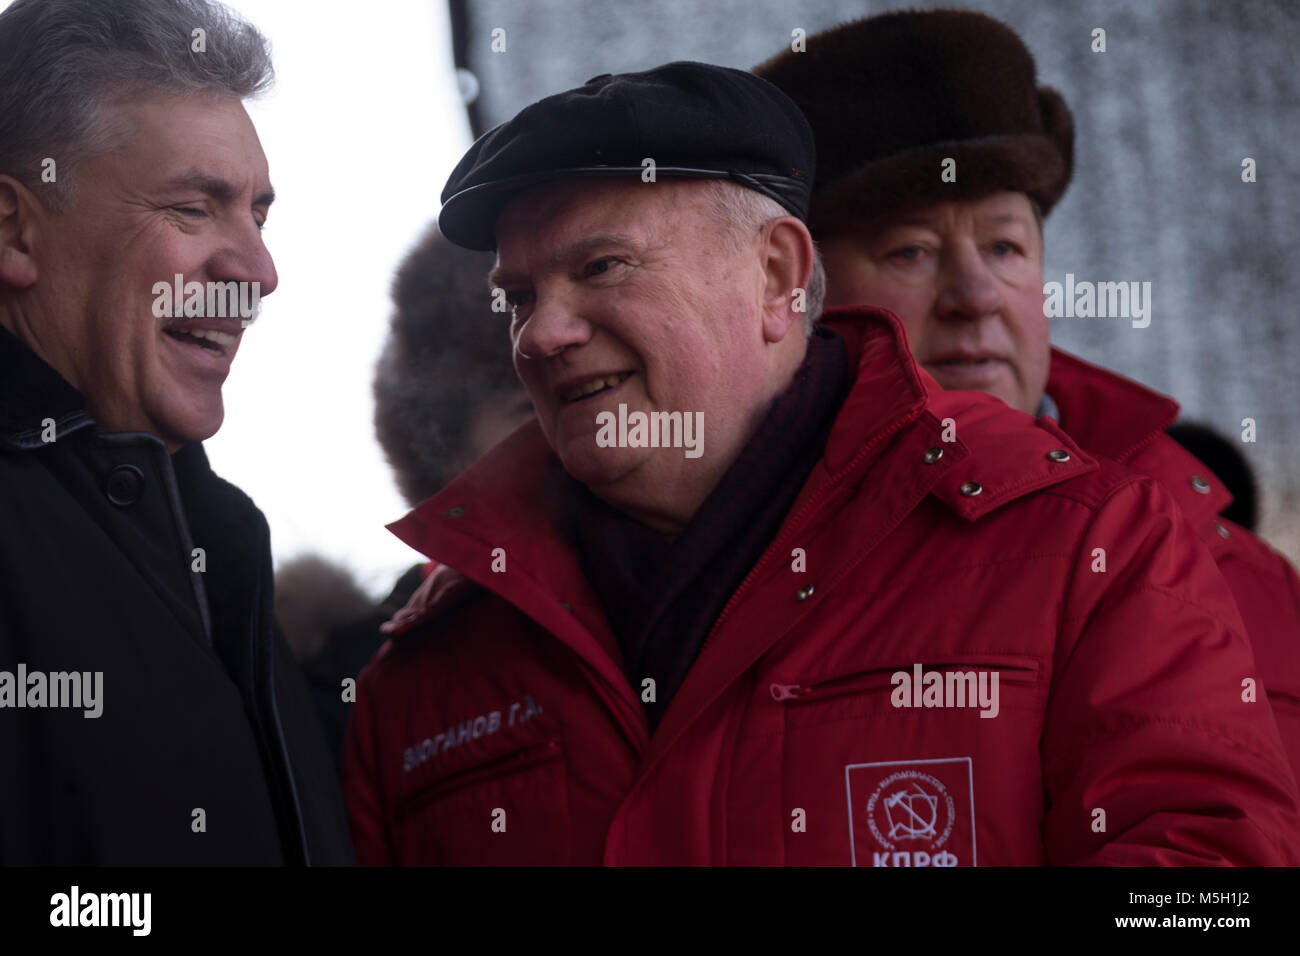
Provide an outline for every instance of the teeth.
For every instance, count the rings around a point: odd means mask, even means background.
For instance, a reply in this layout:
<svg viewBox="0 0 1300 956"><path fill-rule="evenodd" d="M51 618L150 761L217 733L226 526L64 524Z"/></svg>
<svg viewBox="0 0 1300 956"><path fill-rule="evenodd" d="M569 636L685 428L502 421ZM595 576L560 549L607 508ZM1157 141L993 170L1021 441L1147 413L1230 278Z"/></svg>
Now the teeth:
<svg viewBox="0 0 1300 956"><path fill-rule="evenodd" d="M199 328L181 328L171 328L164 330L180 335L200 340L196 345L213 354L220 355L237 342L239 336L214 330Z"/></svg>
<svg viewBox="0 0 1300 956"><path fill-rule="evenodd" d="M197 338L206 339L211 341L222 348L227 348L233 345L236 341L237 337L233 335L213 330L201 329L190 329L185 332Z"/></svg>
<svg viewBox="0 0 1300 956"><path fill-rule="evenodd" d="M563 395L564 401L573 401L604 389L616 386L630 376L631 372L611 375L599 379L595 379L583 385L569 391Z"/></svg>

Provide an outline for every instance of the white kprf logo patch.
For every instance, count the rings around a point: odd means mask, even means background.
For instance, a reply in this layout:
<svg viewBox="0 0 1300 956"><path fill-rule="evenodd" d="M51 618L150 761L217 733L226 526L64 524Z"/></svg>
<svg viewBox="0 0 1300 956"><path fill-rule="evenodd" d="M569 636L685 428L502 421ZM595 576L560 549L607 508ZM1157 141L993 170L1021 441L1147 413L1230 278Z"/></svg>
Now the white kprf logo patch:
<svg viewBox="0 0 1300 956"><path fill-rule="evenodd" d="M851 842L852 865L895 866L973 866L976 862L974 829L972 760L965 758L858 764L845 766Z"/></svg>

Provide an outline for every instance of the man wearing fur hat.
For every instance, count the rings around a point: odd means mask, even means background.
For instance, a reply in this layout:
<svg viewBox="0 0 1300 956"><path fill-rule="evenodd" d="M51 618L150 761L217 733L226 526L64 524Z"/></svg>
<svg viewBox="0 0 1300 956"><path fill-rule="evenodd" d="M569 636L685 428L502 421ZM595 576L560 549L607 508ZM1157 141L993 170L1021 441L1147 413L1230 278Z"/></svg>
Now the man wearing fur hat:
<svg viewBox="0 0 1300 956"><path fill-rule="evenodd" d="M394 623L392 639L361 674L345 743L345 788L358 860L370 864L829 864L875 865L1281 863L1297 858L1296 789L1267 704L1241 701L1239 679L1254 670L1240 617L1214 564L1158 483L1086 454L1047 418L1037 421L980 392L944 391L910 359L899 322L881 309L841 309L821 324L821 270L806 223L815 158L810 130L793 102L749 72L677 62L642 73L603 76L534 104L475 143L448 181L439 226L454 243L498 253L492 280L511 304L514 364L537 414L393 529L439 565ZM660 423L653 442L635 431L635 415ZM1107 550L1107 574L1092 572L1093 548Z"/></svg>
<svg viewBox="0 0 1300 956"><path fill-rule="evenodd" d="M1042 220L1065 191L1072 173L1074 128L1070 111L1055 89L1037 86L1034 59L1014 31L993 17L969 11L896 12L850 22L809 38L806 52L780 54L754 70L796 100L814 128L819 161L810 222L828 268L828 303L873 305L888 309L902 319L913 356L946 389L980 389L1027 413L1051 415L1084 448L1158 480L1179 503L1231 586L1250 636L1263 687L1272 705L1293 769L1300 774L1300 580L1287 560L1247 529L1221 516L1233 496L1207 467L1163 433L1179 414L1174 400L1052 347L1044 308ZM956 177L941 176L947 160L955 161Z"/></svg>

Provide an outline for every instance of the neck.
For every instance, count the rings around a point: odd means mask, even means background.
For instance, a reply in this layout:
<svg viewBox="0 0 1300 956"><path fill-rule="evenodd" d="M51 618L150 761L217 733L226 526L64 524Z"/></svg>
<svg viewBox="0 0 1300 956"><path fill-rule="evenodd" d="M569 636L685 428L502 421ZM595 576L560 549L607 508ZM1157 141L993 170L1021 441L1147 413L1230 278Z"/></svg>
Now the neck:
<svg viewBox="0 0 1300 956"><path fill-rule="evenodd" d="M714 461L703 471L685 476L679 471L676 480L666 481L649 476L642 480L639 474L627 476L612 484L603 486L587 485L588 489L605 503L643 525L670 538L676 537L688 524L734 461L734 453L724 461ZM681 449L665 448L660 453L682 455ZM688 465L700 462L684 462Z"/></svg>
<svg viewBox="0 0 1300 956"><path fill-rule="evenodd" d="M42 334L43 330L50 328L52 324L33 320L11 299L0 308L0 325L32 351L41 361L52 368L66 381L79 391L84 391L76 379L72 363L66 360L67 351L61 347L57 339Z"/></svg>

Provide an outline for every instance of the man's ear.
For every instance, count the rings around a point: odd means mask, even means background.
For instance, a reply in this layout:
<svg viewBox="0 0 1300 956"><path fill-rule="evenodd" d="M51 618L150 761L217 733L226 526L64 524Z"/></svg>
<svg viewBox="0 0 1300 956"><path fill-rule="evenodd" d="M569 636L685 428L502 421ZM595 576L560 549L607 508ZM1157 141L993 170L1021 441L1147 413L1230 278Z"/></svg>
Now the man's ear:
<svg viewBox="0 0 1300 956"><path fill-rule="evenodd" d="M813 269L814 249L810 234L803 222L791 215L771 221L764 229L762 243L765 283L763 298L764 339L770 343L780 342L794 325L802 329L807 296L807 285Z"/></svg>
<svg viewBox="0 0 1300 956"><path fill-rule="evenodd" d="M19 290L28 288L36 282L37 276L36 262L32 254L32 247L36 230L36 199L27 188L10 176L0 174L0 284Z"/></svg>

